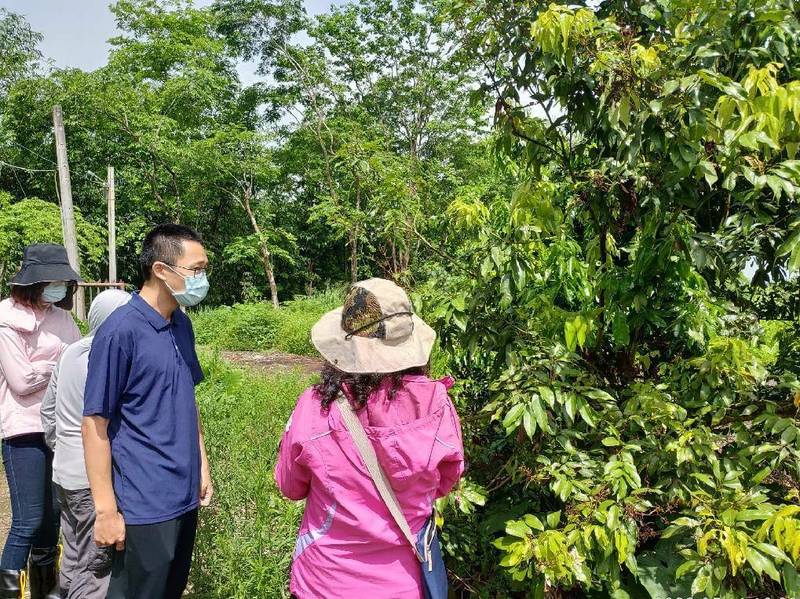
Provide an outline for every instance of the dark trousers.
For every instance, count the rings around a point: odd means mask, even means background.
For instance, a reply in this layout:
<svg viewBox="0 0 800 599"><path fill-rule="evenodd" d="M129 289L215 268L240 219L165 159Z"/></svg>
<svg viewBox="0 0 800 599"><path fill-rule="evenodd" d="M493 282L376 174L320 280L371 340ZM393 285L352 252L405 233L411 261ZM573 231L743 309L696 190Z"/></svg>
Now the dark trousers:
<svg viewBox="0 0 800 599"><path fill-rule="evenodd" d="M197 527L198 510L194 510L178 518L155 524L126 526L125 550L115 555L107 599L180 599L187 584Z"/></svg>
<svg viewBox="0 0 800 599"><path fill-rule="evenodd" d="M29 434L2 440L2 454L9 490L12 512L12 523L0 561L0 569L19 570L26 568L31 549L45 550L35 552L37 565L51 565L56 561L59 530L59 507L53 491L52 476L52 466L53 454L45 443L43 434Z"/></svg>
<svg viewBox="0 0 800 599"><path fill-rule="evenodd" d="M95 511L90 489L67 490L56 485L58 497L61 505L61 523L63 552L59 571L61 595L63 599L105 599L107 592L111 570L111 558L113 548L98 548L94 541L94 534Z"/></svg>

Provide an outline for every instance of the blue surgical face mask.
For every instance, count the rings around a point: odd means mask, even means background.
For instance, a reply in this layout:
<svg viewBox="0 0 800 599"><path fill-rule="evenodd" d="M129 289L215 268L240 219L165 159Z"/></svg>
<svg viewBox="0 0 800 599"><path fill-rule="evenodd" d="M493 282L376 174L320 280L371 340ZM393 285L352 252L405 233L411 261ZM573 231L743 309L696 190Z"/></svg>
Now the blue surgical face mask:
<svg viewBox="0 0 800 599"><path fill-rule="evenodd" d="M65 298L67 294L67 285L63 282L51 282L44 289L41 296L41 300L46 303L54 304L59 302Z"/></svg>
<svg viewBox="0 0 800 599"><path fill-rule="evenodd" d="M206 296L210 286L206 274L202 274L183 278L184 282L185 290L181 292L176 292L167 284L168 287L179 304L185 307L190 307L198 305ZM174 268L167 266L174 272L180 276L182 276L173 269Z"/></svg>

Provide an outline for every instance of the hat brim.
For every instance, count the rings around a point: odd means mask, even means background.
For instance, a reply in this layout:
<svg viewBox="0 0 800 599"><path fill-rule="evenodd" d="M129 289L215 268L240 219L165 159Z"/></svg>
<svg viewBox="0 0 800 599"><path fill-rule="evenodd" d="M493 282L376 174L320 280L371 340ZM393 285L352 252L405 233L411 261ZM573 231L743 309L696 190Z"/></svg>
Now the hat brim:
<svg viewBox="0 0 800 599"><path fill-rule="evenodd" d="M29 264L24 267L11 279L10 284L23 286L56 281L69 281L82 282L83 280L69 265L63 264Z"/></svg>
<svg viewBox="0 0 800 599"><path fill-rule="evenodd" d="M412 334L403 340L395 342L390 340L353 336L348 339L341 326L342 308L340 307L325 314L313 327L311 333L312 342L324 359L341 371L356 374L385 374L427 365L436 337L435 331L417 315L412 316L414 327Z"/></svg>

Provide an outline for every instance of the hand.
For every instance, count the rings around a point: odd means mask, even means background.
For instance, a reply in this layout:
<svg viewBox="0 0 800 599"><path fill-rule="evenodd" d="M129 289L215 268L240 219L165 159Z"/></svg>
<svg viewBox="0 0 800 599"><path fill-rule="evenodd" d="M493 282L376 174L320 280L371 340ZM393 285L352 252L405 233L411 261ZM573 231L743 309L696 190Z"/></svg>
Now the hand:
<svg viewBox="0 0 800 599"><path fill-rule="evenodd" d="M210 469L206 466L202 466L201 471L200 498L200 505L203 507L209 507L214 491L211 479Z"/></svg>
<svg viewBox="0 0 800 599"><path fill-rule="evenodd" d="M123 550L125 546L125 522L123 516L120 512L114 512L112 513L98 513L96 517L94 528L94 534L95 542L98 547L103 547L114 546L119 551Z"/></svg>

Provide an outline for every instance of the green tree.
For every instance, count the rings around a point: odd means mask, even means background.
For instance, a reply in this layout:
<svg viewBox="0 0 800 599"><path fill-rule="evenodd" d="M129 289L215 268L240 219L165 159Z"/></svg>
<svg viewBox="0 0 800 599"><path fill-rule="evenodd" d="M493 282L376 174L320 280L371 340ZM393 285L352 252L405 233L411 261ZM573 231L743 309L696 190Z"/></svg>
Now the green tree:
<svg viewBox="0 0 800 599"><path fill-rule="evenodd" d="M471 144L481 110L469 104L467 91L472 78L451 58L452 37L439 25L434 8L409 2L361 2L337 7L307 23L310 44L294 44L274 26L263 26L264 19L285 3L262 2L262 9L255 10L256 2L246 3L251 12L236 10L240 3L217 3L221 12L233 11L232 19L250 33L250 43L245 45L245 57L260 56L262 73L273 75L274 82L268 95L276 112L283 112L291 122L287 135L316 140L317 168L296 174L305 180L304 188L317 191L309 209L309 216L317 225L326 225L335 239L344 239L349 251L350 277L355 282L361 269L377 266L396 278L409 270L418 242L415 231L426 227L428 216L444 210L442 181L450 182L450 156L454 147ZM252 26L243 27L242 16L254 19Z"/></svg>
<svg viewBox="0 0 800 599"><path fill-rule="evenodd" d="M41 34L33 31L28 23L22 16L0 8L0 98L6 95L10 86L21 79L34 73L42 57L37 47L42 38Z"/></svg>
<svg viewBox="0 0 800 599"><path fill-rule="evenodd" d="M241 87L227 40L218 32L219 18L210 8L196 8L185 2L157 2L149 0L121 1L112 6L121 35L113 40L109 63L96 71L62 70L16 83L10 91L5 123L10 134L10 160L34 170L7 177L7 188L21 195L55 196L50 108L57 102L64 108L75 200L87 218L96 223L105 223L104 181L94 173L104 173L107 164L115 165L117 180L119 254L123 279L138 280L135 257L141 237L155 223L167 220L189 224L205 234L218 276L236 278L240 263L227 263L226 247L231 240L252 234L258 240L269 236L251 232L257 222L250 217L265 210L261 194L242 205L242 176L261 169L265 149L256 129L260 123L258 93ZM238 289L228 286L214 286L212 299L237 300ZM267 263L263 279L273 298L277 298L277 283ZM228 169L215 169L211 159L219 161L219 165L241 165L237 179ZM237 135L247 139L247 143L232 143Z"/></svg>
<svg viewBox="0 0 800 599"><path fill-rule="evenodd" d="M35 243L63 243L63 236L60 209L56 204L35 198L31 198L11 204L9 194L0 191L0 296L5 295L8 289L8 281L16 272L22 260L23 250L27 245ZM76 212L75 217L79 249L83 259L82 264L84 277L93 277L98 276L106 248L104 230L85 221L80 212Z"/></svg>
<svg viewBox="0 0 800 599"><path fill-rule="evenodd" d="M473 476L490 494L473 530L496 547L516 589L538 596L674 596L741 597L750 593L799 595L800 537L793 532L797 524L800 443L796 403L797 374L777 363L748 301L741 272L748 259L759 265L756 280L780 279L795 260L800 175L795 155L800 131L798 21L793 2L757 3L603 2L593 8L533 2L449 2L449 22L463 41L462 52L484 67L483 93L494 103L498 161L520 178L510 202L488 204L467 198L450 207L463 232L472 232L458 257L472 275L453 277L430 292L431 314L450 326L443 339L470 380L461 399L480 421L470 432ZM450 547L485 561L457 567L470 585L488 585L494 570L485 549L450 528Z"/></svg>

